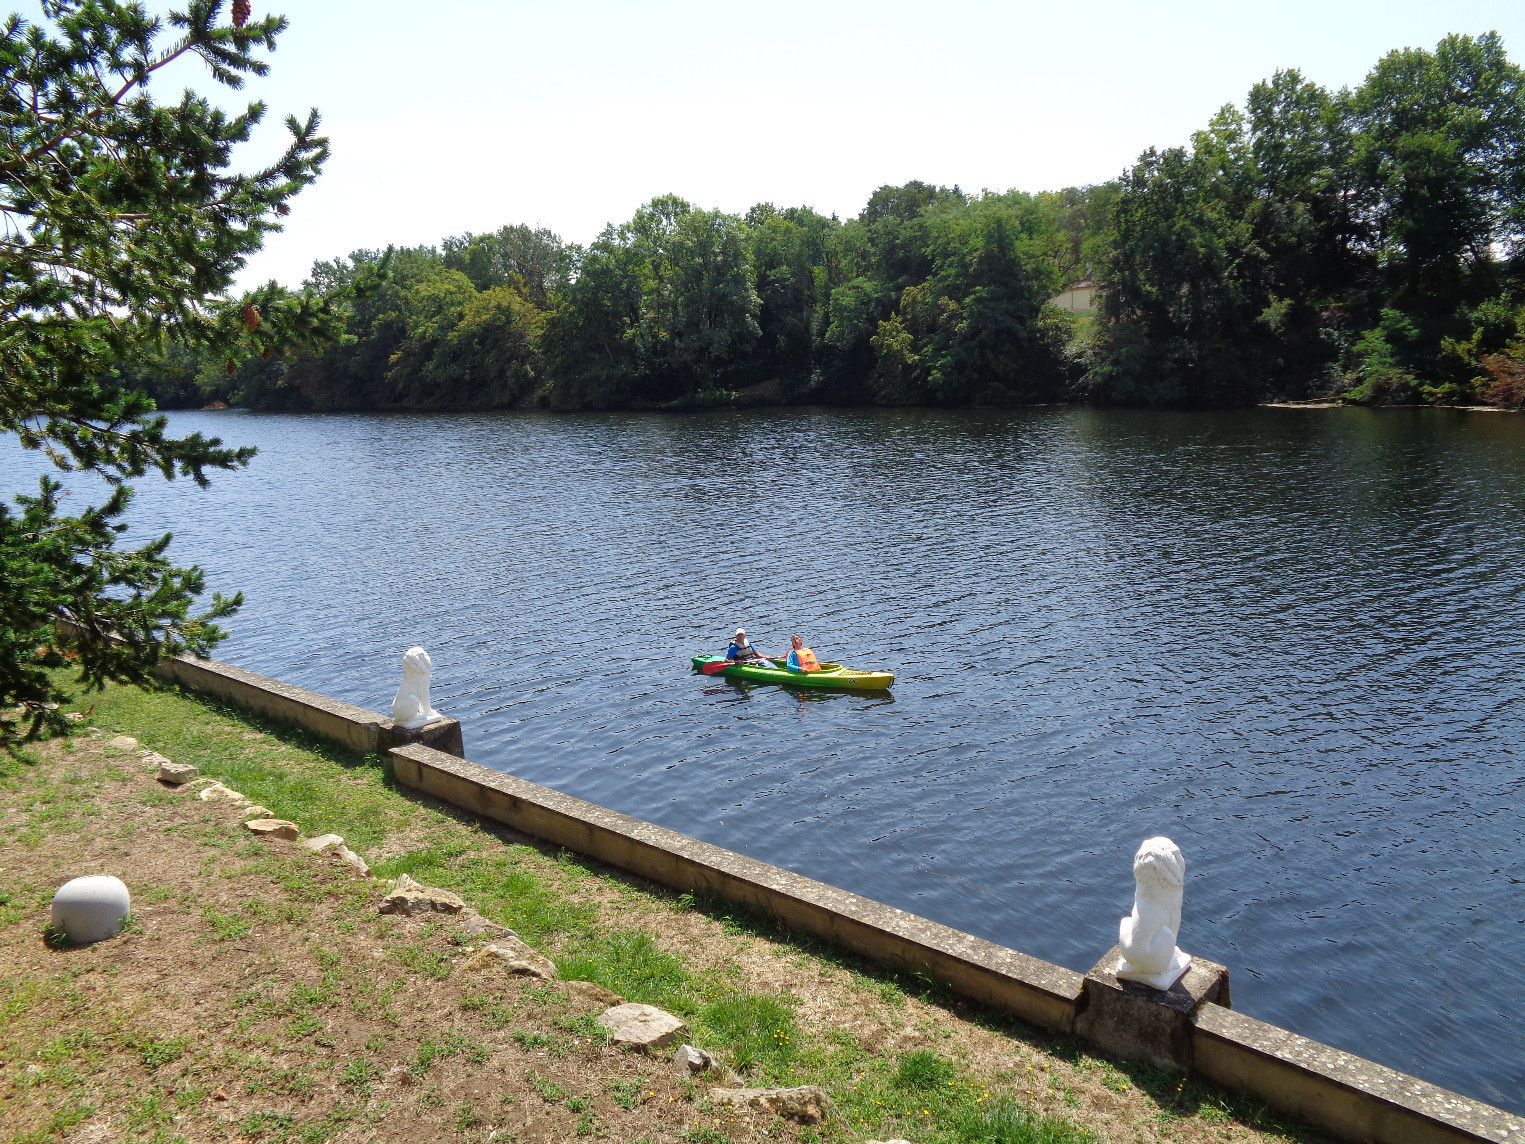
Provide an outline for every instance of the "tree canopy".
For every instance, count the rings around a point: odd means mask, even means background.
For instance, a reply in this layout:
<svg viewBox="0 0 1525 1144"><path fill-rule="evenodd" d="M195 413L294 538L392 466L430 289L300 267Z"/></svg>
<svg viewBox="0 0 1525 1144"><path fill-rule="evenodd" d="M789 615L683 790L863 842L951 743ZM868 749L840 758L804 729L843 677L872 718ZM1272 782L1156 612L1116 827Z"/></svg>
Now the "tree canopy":
<svg viewBox="0 0 1525 1144"><path fill-rule="evenodd" d="M249 21L247 4L222 23L220 0L196 0L160 19L140 4L92 0L44 0L40 23L10 16L0 32L0 424L63 469L97 472L115 488L104 506L60 516L60 482L46 477L37 496L19 498L19 513L0 505L0 733L5 740L62 725L53 670L71 661L89 686L111 679L141 682L158 658L187 650L205 653L223 635L215 623L241 602L218 595L202 615L190 614L205 581L200 569L176 569L167 560L168 536L128 552L113 548L132 492L124 482L152 471L205 483L208 471L245 465L254 453L197 434L176 438L136 378L161 375L176 362L216 360L229 372L248 356L263 360L342 337L354 281L335 291L286 291L273 284L233 298L234 278L329 155L315 112L287 120L290 143L274 163L248 172L234 169L235 151L267 113L259 101L231 116L189 90L173 102L158 102L152 90L156 76L181 57L199 58L215 82L232 90L268 70L263 59L286 24L278 15ZM66 642L64 624L81 637Z"/></svg>
<svg viewBox="0 0 1525 1144"><path fill-rule="evenodd" d="M1185 146L1147 150L1116 182L1043 193L967 191L918 181L879 188L850 220L763 202L736 216L663 195L582 247L524 225L393 252L395 281L350 315L351 342L289 361L249 361L230 379L209 359L181 361L151 384L165 399L303 409L695 406L740 401L963 405L1087 400L1151 405L1236 406L1272 399L1325 398L1374 403L1492 403L1517 407L1525 400L1525 86L1495 33L1388 53L1356 88L1330 91L1295 71L1278 72L1212 118ZM315 267L311 283L325 290L382 261L387 252L364 251ZM1085 280L1100 292L1097 309L1081 318L1051 304L1060 291Z"/></svg>

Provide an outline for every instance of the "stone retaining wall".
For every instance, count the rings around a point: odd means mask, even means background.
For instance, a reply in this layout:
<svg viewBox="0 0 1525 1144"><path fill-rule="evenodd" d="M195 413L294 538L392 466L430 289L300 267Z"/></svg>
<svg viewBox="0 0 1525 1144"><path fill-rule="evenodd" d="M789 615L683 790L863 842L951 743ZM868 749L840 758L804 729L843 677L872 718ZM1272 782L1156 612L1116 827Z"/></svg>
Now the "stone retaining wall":
<svg viewBox="0 0 1525 1144"><path fill-rule="evenodd" d="M828 940L879 963L934 977L954 991L1052 1031L1086 1036L1088 1023L1076 1019L1088 1006L1082 975L934 922L539 785L418 745L407 745L390 750L397 781L517 830L674 889L707 894L772 916L791 929ZM1525 1119L1254 1019L1209 1001L1195 1010L1185 1029L1192 1070L1224 1088L1245 1093L1334 1136L1377 1144L1436 1144L1460 1141L1525 1144Z"/></svg>
<svg viewBox="0 0 1525 1144"><path fill-rule="evenodd" d="M242 710L299 726L360 753L388 751L399 783L662 885L734 902L883 964L931 976L951 989L1050 1031L1084 1037L1097 1021L1076 1020L1088 1007L1090 980L1081 974L791 872L465 760L460 725L455 719L412 733L396 728L388 717L213 660L183 656L159 665L158 674L191 690L212 695ZM1336 1137L1379 1144L1525 1143L1525 1119L1251 1018L1208 999L1182 1013L1184 1043L1174 1059L1225 1089L1244 1093ZM1208 995L1227 999L1226 973L1219 993Z"/></svg>

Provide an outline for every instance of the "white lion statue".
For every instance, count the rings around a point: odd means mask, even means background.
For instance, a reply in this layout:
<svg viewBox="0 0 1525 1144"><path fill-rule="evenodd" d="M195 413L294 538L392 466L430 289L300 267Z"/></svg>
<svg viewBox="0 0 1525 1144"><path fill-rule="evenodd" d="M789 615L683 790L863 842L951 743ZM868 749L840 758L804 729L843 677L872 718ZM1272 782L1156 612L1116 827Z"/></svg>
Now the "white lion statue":
<svg viewBox="0 0 1525 1144"><path fill-rule="evenodd" d="M1119 940L1123 956L1115 972L1118 979L1138 981L1160 991L1168 990L1186 971L1193 960L1176 946L1181 920L1185 863L1182 852L1170 839L1162 836L1145 840L1136 852L1133 869L1137 885L1132 915L1121 919Z"/></svg>
<svg viewBox="0 0 1525 1144"><path fill-rule="evenodd" d="M418 729L446 717L431 707L429 690L432 672L432 661L423 647L413 647L404 654L402 666L403 676L392 705L392 715L395 725L405 729Z"/></svg>

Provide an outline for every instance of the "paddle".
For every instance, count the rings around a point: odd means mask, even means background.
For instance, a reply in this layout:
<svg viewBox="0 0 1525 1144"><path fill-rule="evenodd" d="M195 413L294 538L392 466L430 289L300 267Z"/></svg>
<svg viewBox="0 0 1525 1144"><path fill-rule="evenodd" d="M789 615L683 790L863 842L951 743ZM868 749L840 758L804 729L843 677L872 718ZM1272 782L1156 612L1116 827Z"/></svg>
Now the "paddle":
<svg viewBox="0 0 1525 1144"><path fill-rule="evenodd" d="M700 668L702 673L706 675L717 675L728 667L733 665L732 661L720 660L716 660L701 664Z"/></svg>

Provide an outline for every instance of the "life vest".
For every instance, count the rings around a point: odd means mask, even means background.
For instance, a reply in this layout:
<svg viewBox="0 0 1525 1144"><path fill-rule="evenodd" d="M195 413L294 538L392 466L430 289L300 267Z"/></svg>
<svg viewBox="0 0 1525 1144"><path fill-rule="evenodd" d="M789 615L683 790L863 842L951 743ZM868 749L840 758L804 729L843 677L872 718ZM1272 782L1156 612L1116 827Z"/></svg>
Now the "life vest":
<svg viewBox="0 0 1525 1144"><path fill-rule="evenodd" d="M821 671L821 665L812 649L802 648L794 649L793 653L802 671L808 672Z"/></svg>

